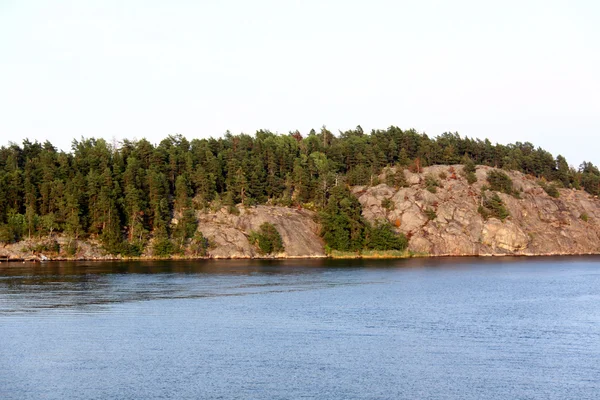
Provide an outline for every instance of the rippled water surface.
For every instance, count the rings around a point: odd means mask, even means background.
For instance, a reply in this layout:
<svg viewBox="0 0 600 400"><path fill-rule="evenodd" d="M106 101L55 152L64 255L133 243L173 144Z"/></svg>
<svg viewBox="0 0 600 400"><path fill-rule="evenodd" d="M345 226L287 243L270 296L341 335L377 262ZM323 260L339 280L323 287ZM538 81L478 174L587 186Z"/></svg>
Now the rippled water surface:
<svg viewBox="0 0 600 400"><path fill-rule="evenodd" d="M600 258L589 257L573 258L525 258L368 261L238 261L0 264L0 399L233 399L600 399Z"/></svg>

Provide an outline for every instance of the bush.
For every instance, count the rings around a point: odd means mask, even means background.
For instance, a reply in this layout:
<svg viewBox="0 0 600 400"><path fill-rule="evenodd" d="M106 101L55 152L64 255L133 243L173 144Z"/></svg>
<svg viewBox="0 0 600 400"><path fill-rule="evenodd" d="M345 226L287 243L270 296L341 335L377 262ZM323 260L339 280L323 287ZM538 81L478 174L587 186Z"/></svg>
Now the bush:
<svg viewBox="0 0 600 400"><path fill-rule="evenodd" d="M145 245L143 241L136 241L130 242L123 242L121 246L121 254L126 257L140 257L144 250Z"/></svg>
<svg viewBox="0 0 600 400"><path fill-rule="evenodd" d="M477 178L474 172L469 172L466 174L466 178L469 185L471 185L477 181Z"/></svg>
<svg viewBox="0 0 600 400"><path fill-rule="evenodd" d="M77 253L79 249L77 241L70 239L66 247L65 251L68 256L75 256Z"/></svg>
<svg viewBox="0 0 600 400"><path fill-rule="evenodd" d="M513 183L509 176L505 173L501 171L495 170L490 170L487 174L487 180L490 185L491 190L505 193L511 195L514 193L513 187Z"/></svg>
<svg viewBox="0 0 600 400"><path fill-rule="evenodd" d="M390 211L394 209L395 208L395 204L391 199L387 198L386 198L381 201L381 206L387 210Z"/></svg>
<svg viewBox="0 0 600 400"><path fill-rule="evenodd" d="M154 242L152 249L153 249L153 255L157 257L168 257L174 253L175 249L175 245L166 236L161 238L157 238Z"/></svg>
<svg viewBox="0 0 600 400"><path fill-rule="evenodd" d="M547 184L544 182L539 182L540 185L548 195L554 198L558 198L560 195L556 185L552 183L553 184Z"/></svg>
<svg viewBox="0 0 600 400"><path fill-rule="evenodd" d="M273 224L266 222L260 226L259 232L252 231L249 236L250 243L256 246L260 254L264 254L279 253L284 251L283 242L281 236Z"/></svg>
<svg viewBox="0 0 600 400"><path fill-rule="evenodd" d="M468 175L469 173L473 173L473 175L476 171L476 167L474 161L467 157L466 156L463 160L463 165L464 165L463 169L463 173Z"/></svg>
<svg viewBox="0 0 600 400"><path fill-rule="evenodd" d="M395 172L391 169L387 169L385 177L385 182L388 186L397 188L402 187L407 187L408 183L402 169L397 169Z"/></svg>
<svg viewBox="0 0 600 400"><path fill-rule="evenodd" d="M197 232L191 242L190 247L191 252L195 255L204 257L208 255L208 250L210 249L211 245L209 241L201 232Z"/></svg>
<svg viewBox="0 0 600 400"><path fill-rule="evenodd" d="M483 204L478 207L478 211L486 220L491 217L497 218L503 221L505 219L510 215L504 204L502 200L496 192L490 197L488 198L484 196L483 199Z"/></svg>
<svg viewBox="0 0 600 400"><path fill-rule="evenodd" d="M372 250L405 250L408 245L408 240L404 234L395 232L389 223L380 223L373 226L368 226L365 244L365 248Z"/></svg>
<svg viewBox="0 0 600 400"><path fill-rule="evenodd" d="M60 251L60 247L59 243L55 240L49 240L39 243L38 243L29 247L29 250L35 253L40 253L44 252L53 253L59 253Z"/></svg>
<svg viewBox="0 0 600 400"><path fill-rule="evenodd" d="M580 215L580 219L584 221L584 222L588 222L589 218L588 214L584 212Z"/></svg>
<svg viewBox="0 0 600 400"><path fill-rule="evenodd" d="M235 205L229 205L227 209L229 214L230 214L238 216L240 215L240 212L237 206Z"/></svg>
<svg viewBox="0 0 600 400"><path fill-rule="evenodd" d="M433 220L437 218L437 215L434 209L430 208L427 208L425 211L426 217L427 215L428 220Z"/></svg>
<svg viewBox="0 0 600 400"><path fill-rule="evenodd" d="M426 189L432 193L436 193L437 189L437 187L440 187L440 183L436 178L431 175L426 175L425 180Z"/></svg>

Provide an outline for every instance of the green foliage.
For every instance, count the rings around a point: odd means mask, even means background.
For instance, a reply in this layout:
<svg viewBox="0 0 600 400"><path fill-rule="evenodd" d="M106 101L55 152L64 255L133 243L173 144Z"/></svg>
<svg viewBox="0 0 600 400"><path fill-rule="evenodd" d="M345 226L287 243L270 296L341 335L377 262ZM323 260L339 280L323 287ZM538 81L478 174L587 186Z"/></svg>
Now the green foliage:
<svg viewBox="0 0 600 400"><path fill-rule="evenodd" d="M436 193L437 191L437 187L440 187L440 183L436 178L431 175L426 175L425 180L426 189L432 193Z"/></svg>
<svg viewBox="0 0 600 400"><path fill-rule="evenodd" d="M156 257L168 257L172 255L176 251L177 247L173 243L168 237L158 237L154 242L152 248L153 255Z"/></svg>
<svg viewBox="0 0 600 400"><path fill-rule="evenodd" d="M490 190L501 192L512 195L514 192L513 187L513 183L510 177L504 172L493 169L487 172L487 180L490 186Z"/></svg>
<svg viewBox="0 0 600 400"><path fill-rule="evenodd" d="M33 245L29 246L29 251L36 253L53 253L58 254L60 251L60 247L59 243L55 240L45 240L45 241L37 243Z"/></svg>
<svg viewBox="0 0 600 400"><path fill-rule="evenodd" d="M197 227L197 221L194 210L190 208L185 208L181 213L181 218L178 220L177 224L173 230L173 237L178 241L180 248L184 244L186 240L193 237L196 231Z"/></svg>
<svg viewBox="0 0 600 400"><path fill-rule="evenodd" d="M555 183L551 183L549 184L543 181L538 181L539 184L544 190L548 195L554 198L559 198L560 194Z"/></svg>
<svg viewBox="0 0 600 400"><path fill-rule="evenodd" d="M145 242L136 240L132 242L123 242L119 249L121 255L127 257L140 257L143 253L145 246Z"/></svg>
<svg viewBox="0 0 600 400"><path fill-rule="evenodd" d="M407 187L408 185L403 169L399 167L395 168L397 169L388 168L385 173L385 183L389 186L398 188L403 187Z"/></svg>
<svg viewBox="0 0 600 400"><path fill-rule="evenodd" d="M437 218L437 215L434 209L430 208L426 208L424 212L428 219L429 220L433 220Z"/></svg>
<svg viewBox="0 0 600 400"><path fill-rule="evenodd" d="M194 236L191 242L190 246L190 250L193 255L197 256L206 257L208 254L208 250L212 247L210 242L199 230Z"/></svg>
<svg viewBox="0 0 600 400"><path fill-rule="evenodd" d="M497 218L503 221L505 219L510 215L503 202L497 193L493 193L490 197L483 196L482 200L482 204L478 208L478 212L486 219L493 217Z"/></svg>
<svg viewBox="0 0 600 400"><path fill-rule="evenodd" d="M235 205L229 205L227 208L228 213L232 214L233 215L238 216L240 215L240 211L238 207Z"/></svg>
<svg viewBox="0 0 600 400"><path fill-rule="evenodd" d="M124 140L117 149L102 139L87 138L75 139L69 152L60 151L51 144L25 141L0 147L0 241L6 243L18 241L28 236L65 234L74 239L89 237L100 239L107 250L127 255L140 253L140 248L152 238L171 238L180 248L190 242L190 229L170 225L172 218L180 219L186 209L227 206L235 214L235 204L278 204L296 206L307 204L313 209L327 214L324 235L341 246L359 250L365 237L365 226L349 207L337 205L344 210L340 216L328 210L330 198L336 197L335 188L346 185L373 185L378 183L378 176L383 173L387 184L394 187L408 186L402 168L420 171L427 165L464 163L463 174L471 185L476 181L475 164L522 172L550 182L559 182L566 188L583 188L592 195L600 195L600 169L587 161L574 170L562 156L555 157L530 143L492 144L489 140L471 139L455 133L445 133L433 139L420 132L392 127L365 133L360 127L335 135L325 128L303 135L298 132L280 135L260 130L253 135L228 133L219 138L188 140L180 135L169 136L156 145L144 140L134 141ZM493 190L518 195L500 171L489 176L489 184ZM440 186L431 176L425 184L432 193ZM444 172L439 177L447 180Z"/></svg>
<svg viewBox="0 0 600 400"><path fill-rule="evenodd" d="M580 214L580 219L584 221L584 222L588 222L589 218L588 214L585 212L584 212Z"/></svg>
<svg viewBox="0 0 600 400"><path fill-rule="evenodd" d="M357 251L363 248L365 231L365 223L362 217L362 207L358 201L345 186L336 186L332 190L325 209L320 215L322 229L321 234L327 245L334 250L351 251Z"/></svg>
<svg viewBox="0 0 600 400"><path fill-rule="evenodd" d="M53 213L49 213L39 218L41 219L40 220L40 233L48 235L52 235L53 232L59 228L59 226L56 220L56 215Z"/></svg>
<svg viewBox="0 0 600 400"><path fill-rule="evenodd" d="M467 157L463 159L463 173L467 175L470 174L475 174L476 170L476 166L472 159Z"/></svg>
<svg viewBox="0 0 600 400"><path fill-rule="evenodd" d="M466 178L469 185L471 185L477 181L477 178L474 172L470 172L466 173Z"/></svg>
<svg viewBox="0 0 600 400"><path fill-rule="evenodd" d="M76 255L79 250L79 248L78 244L76 240L71 239L67 244L66 249L65 247L65 252L67 255L68 256L72 257Z"/></svg>
<svg viewBox="0 0 600 400"><path fill-rule="evenodd" d="M273 224L266 222L260 226L259 231L251 231L249 237L249 242L257 247L260 254L264 254L279 253L284 251L283 241L279 233Z"/></svg>
<svg viewBox="0 0 600 400"><path fill-rule="evenodd" d="M0 227L0 242L5 243L12 243L20 241L25 233L27 228L27 223L26 219L24 215L12 212L7 217L7 222Z"/></svg>
<svg viewBox="0 0 600 400"><path fill-rule="evenodd" d="M395 204L392 200L388 198L384 198L381 202L381 206L385 209L389 211L393 210L395 208Z"/></svg>
<svg viewBox="0 0 600 400"><path fill-rule="evenodd" d="M405 250L408 245L408 240L403 233L396 233L391 225L387 223L378 223L372 226L368 225L367 226L365 242L365 249L374 250Z"/></svg>

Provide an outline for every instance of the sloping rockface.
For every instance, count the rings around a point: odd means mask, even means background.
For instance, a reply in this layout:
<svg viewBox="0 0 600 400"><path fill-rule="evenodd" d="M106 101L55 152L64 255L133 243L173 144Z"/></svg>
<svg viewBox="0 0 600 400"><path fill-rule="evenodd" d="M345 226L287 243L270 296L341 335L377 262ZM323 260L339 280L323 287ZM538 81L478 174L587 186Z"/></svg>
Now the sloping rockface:
<svg viewBox="0 0 600 400"><path fill-rule="evenodd" d="M410 238L409 250L436 256L451 255L540 255L600 253L600 201L582 190L559 189L560 198L552 198L536 183L535 179L517 172L507 172L521 199L502 193L498 193L511 215L502 222L495 218L484 219L477 211L482 199L481 190L487 183L486 176L491 167L479 166L476 171L477 181L470 186L461 174L462 165L427 167L419 174L403 171L410 186L396 189L383 184L373 187L356 187L352 190L363 206L363 215L369 220L387 220ZM432 193L426 189L426 178L429 174L442 184Z"/></svg>
<svg viewBox="0 0 600 400"><path fill-rule="evenodd" d="M209 252L209 256L216 258L249 258L259 256L254 246L249 243L248 236L252 230L258 231L261 225L266 222L272 223L281 235L284 246L285 252L276 256L289 258L306 257L324 257L324 243L318 234L319 227L315 220L315 214L307 210L299 210L290 208L273 206L258 206L246 208L239 206L239 215L231 214L223 209L214 213L198 213L199 229L215 246Z"/></svg>

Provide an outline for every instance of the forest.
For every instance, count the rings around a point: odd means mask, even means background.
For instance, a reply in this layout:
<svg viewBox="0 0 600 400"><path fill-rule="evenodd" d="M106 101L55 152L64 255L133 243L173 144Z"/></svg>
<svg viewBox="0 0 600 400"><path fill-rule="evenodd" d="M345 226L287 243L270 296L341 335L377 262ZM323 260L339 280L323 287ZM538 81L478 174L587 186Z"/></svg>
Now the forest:
<svg viewBox="0 0 600 400"><path fill-rule="evenodd" d="M32 237L50 236L59 232L75 239L99 238L108 252L137 256L152 238L155 247L165 254L176 252L182 244L192 241L201 247L207 245L205 238L196 237L196 210L227 208L234 213L239 205L267 204L302 207L319 212L324 240L332 249L351 250L364 248L383 249L402 249L407 239L393 233L391 227L383 225L371 226L361 218L360 204L349 192L350 185L379 185L378 176L386 167L394 166L417 171L426 166L438 164L476 164L523 172L561 187L583 189L594 195L600 194L600 170L590 162L585 162L575 169L560 154L555 158L552 154L528 142L503 145L448 132L432 139L425 134L396 127L365 133L359 125L356 129L334 134L324 127L319 132L279 134L261 130L254 135L226 133L223 137L189 140L180 135L171 135L155 145L144 139L111 144L102 139L84 138L73 140L70 152L60 151L49 142L40 143L26 140L20 145L12 143L0 148L0 243L9 243ZM385 183L402 186L402 176Z"/></svg>

